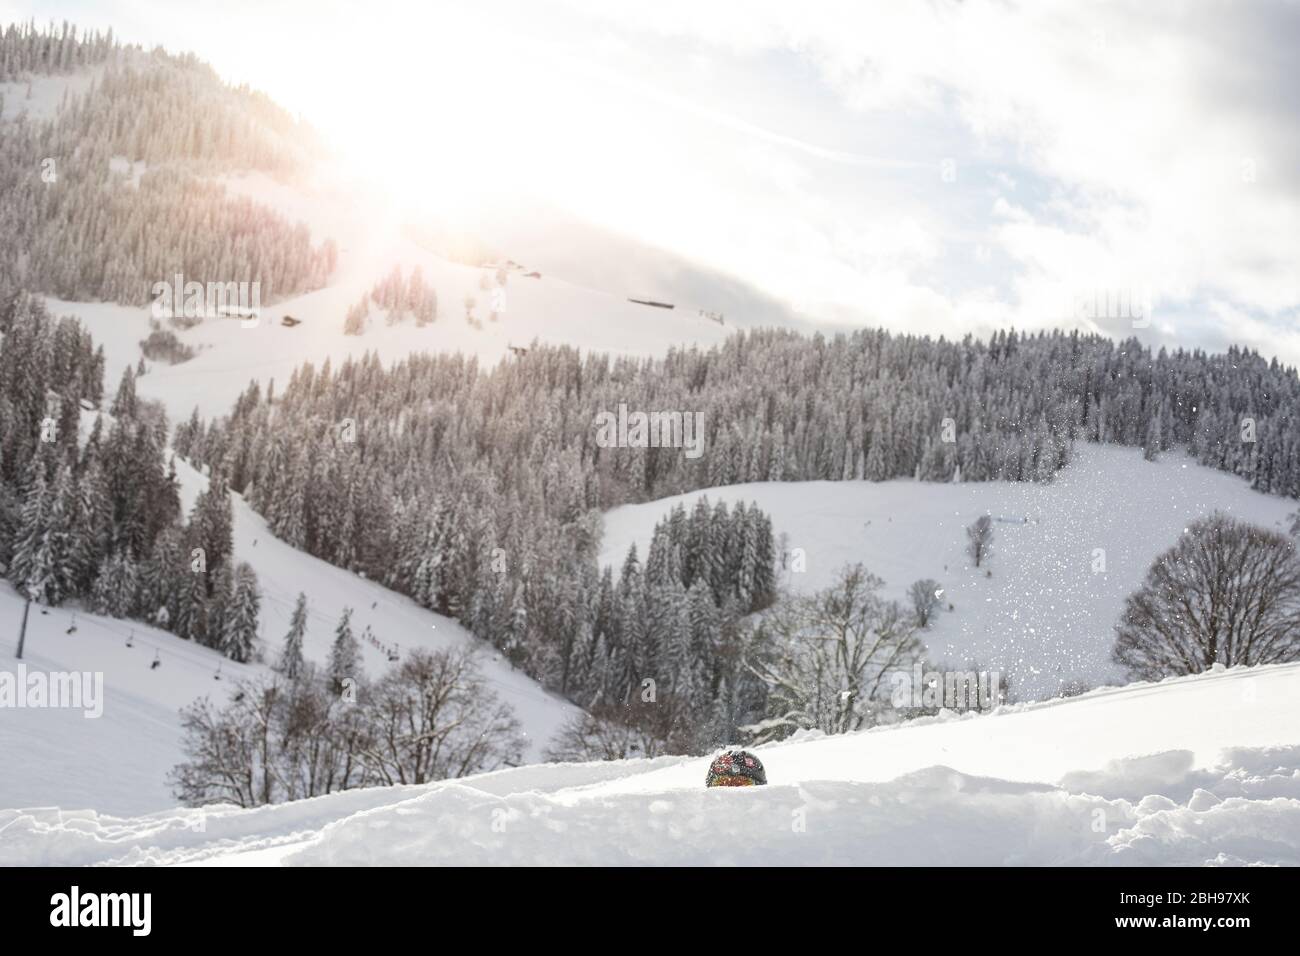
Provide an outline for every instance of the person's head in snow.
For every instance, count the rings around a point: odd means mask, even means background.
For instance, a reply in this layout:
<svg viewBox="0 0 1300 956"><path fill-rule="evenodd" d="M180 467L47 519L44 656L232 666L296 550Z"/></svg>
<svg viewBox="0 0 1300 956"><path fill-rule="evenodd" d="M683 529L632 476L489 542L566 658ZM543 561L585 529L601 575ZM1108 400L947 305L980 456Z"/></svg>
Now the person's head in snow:
<svg viewBox="0 0 1300 956"><path fill-rule="evenodd" d="M765 771L762 764L756 756L744 750L728 750L716 757L710 765L706 779L706 787L763 785L767 783Z"/></svg>

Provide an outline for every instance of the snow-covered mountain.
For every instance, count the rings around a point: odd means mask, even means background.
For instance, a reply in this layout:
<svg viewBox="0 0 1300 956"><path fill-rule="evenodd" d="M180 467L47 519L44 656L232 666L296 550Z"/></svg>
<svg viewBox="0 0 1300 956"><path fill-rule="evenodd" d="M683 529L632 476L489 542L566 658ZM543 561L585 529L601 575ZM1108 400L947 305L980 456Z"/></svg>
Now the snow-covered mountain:
<svg viewBox="0 0 1300 956"><path fill-rule="evenodd" d="M991 714L927 718L902 726L831 737L811 735L758 749L770 782L765 788L703 788L707 758L669 757L652 760L531 766L422 786L362 790L251 810L219 807L128 817L59 810L0 811L0 864L411 865L673 865L708 864L857 865L1300 865L1300 726L1294 719L1300 665L1223 670L1183 679L1102 689L1068 700L1003 708Z"/></svg>
<svg viewBox="0 0 1300 956"><path fill-rule="evenodd" d="M629 302L629 296L662 295L664 285L615 291L621 280L610 277L601 289L550 272L550 263L528 263L526 243L498 301L499 320L474 329L465 320L464 300L476 296L487 314L482 282L496 270L450 260L425 225L322 167L290 182L258 172L217 176L231 196L246 197L308 228L313 243L336 241L339 260L326 288L264 304L257 324L212 316L176 334L196 355L178 366L154 361L136 385L139 396L161 402L173 424L197 411L206 418L226 414L250 381L285 381L304 362L323 364L374 351L386 362L420 351L463 352L491 365L536 340L620 353L650 355L680 344L714 344L731 331L683 301L672 311ZM0 806L58 805L137 814L172 804L165 774L181 759L179 709L205 694L222 701L238 681L263 669L226 660L216 652L144 624L89 614L75 602L62 608L35 608L29 618L24 659L30 669L103 673L106 686L102 718L86 720L79 711L6 709L0 722L0 749L25 769L0 779ZM306 594L310 614L304 650L309 659L324 661L341 610L351 607L358 634L368 626L386 648L444 648L475 641L457 622L427 611L405 597L283 545L238 495L234 500L234 554L257 572L262 598L260 631L268 660L273 659L299 592ZM151 307L45 298L53 314L77 316L105 352L105 382L113 383L142 360L141 341L151 333ZM360 337L343 334L345 312L394 268L419 269L440 298L440 320L426 328L387 324L378 312ZM535 760L574 706L548 693L484 644L481 663L489 684L513 707L528 741L524 759ZM84 94L104 78L104 65L0 84L4 107L0 121L52 121L66 98ZM0 584L0 618L12 622L15 639L24 604L7 581ZM178 461L186 514L208 478ZM378 675L391 664L386 652L367 644L362 647L367 674ZM149 164L116 158L110 164L136 184ZM568 229L590 245L593 234L570 222ZM153 69L141 53L126 55L138 69ZM294 316L301 324L287 328L283 316ZM83 415L83 437L93 413Z"/></svg>
<svg viewBox="0 0 1300 956"><path fill-rule="evenodd" d="M257 173L223 180L232 194L246 196L308 226L316 243L334 237L339 245L339 265L326 288L264 305L257 324L212 317L177 335L198 354L180 365L153 364L138 386L140 396L163 402L173 420L184 420L196 407L205 418L227 414L237 396L253 380L286 382L293 370L304 363L338 362L373 351L386 363L418 351L460 352L491 366L511 355L510 346L527 348L533 340L614 354L659 355L676 346L717 344L734 329L699 314L704 307L678 301L671 310L630 302L629 297L647 294L635 287L620 295L541 271L525 260L511 273L501 298L501 318L475 329L465 322L465 299L474 297L481 317L489 300L480 284L496 270L453 262L422 244L400 213L360 200L338 181L289 186ZM362 336L343 334L344 315L396 266L406 274L418 267L439 298L439 319L422 329L409 320L389 327L376 311ZM115 382L123 369L140 361L139 342L149 334L150 309L48 299L52 312L77 316L106 349L106 380ZM302 325L284 327L284 315L301 320Z"/></svg>
<svg viewBox="0 0 1300 956"><path fill-rule="evenodd" d="M229 180L227 186L309 224L315 240L342 236L338 271L327 288L266 306L256 326L214 316L178 334L198 355L183 364L152 363L136 385L139 396L161 402L173 422L184 421L196 407L205 418L226 414L250 381L283 383L303 362L334 363L372 351L388 362L418 351L464 352L490 365L535 340L617 353L651 355L681 344L713 344L730 330L685 308L670 311L642 305L547 274L534 278L512 273L502 319L476 330L463 321L463 298L484 295L478 284L492 271L451 262L410 239L400 221L373 215L373 208L357 204L343 191L286 186L256 174ZM70 608L47 609L31 617L26 659L39 669L103 671L108 697L103 718L84 722L78 712L11 711L0 722L0 750L20 756L27 772L0 779L0 806L61 805L118 813L144 813L173 803L164 776L181 758L178 710L204 693L220 700L239 677L252 675L259 667L234 664L208 649L136 622L103 618ZM238 495L235 499L235 557L256 569L263 597L261 632L269 657L273 657L299 592L307 594L310 616L305 651L309 659L324 661L340 611L350 606L358 633L368 625L386 646L440 648L474 640L457 622L425 610L407 598L282 544ZM419 268L441 296L443 315L427 329L407 323L390 326L377 316L361 337L343 334L343 315L393 267ZM113 382L141 360L140 341L150 333L151 308L47 299L53 315L75 315L105 350L105 381ZM557 728L577 709L549 693L483 646L485 676L516 712L530 742L525 759L538 759ZM186 514L207 478L178 461ZM0 583L0 617L18 623L23 603L7 583ZM367 673L378 675L390 664L384 653L365 645ZM302 320L295 328L280 324L284 314ZM148 669L155 651L163 662L158 672ZM124 646L134 632L134 650Z"/></svg>

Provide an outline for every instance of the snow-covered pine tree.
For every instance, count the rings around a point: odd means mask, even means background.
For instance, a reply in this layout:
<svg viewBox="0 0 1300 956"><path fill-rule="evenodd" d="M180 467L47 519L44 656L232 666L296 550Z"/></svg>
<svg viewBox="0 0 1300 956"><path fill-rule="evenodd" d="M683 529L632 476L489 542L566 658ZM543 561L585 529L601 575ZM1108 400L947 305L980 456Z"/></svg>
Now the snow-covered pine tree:
<svg viewBox="0 0 1300 956"><path fill-rule="evenodd" d="M128 551L122 548L112 553L102 566L93 586L91 597L91 606L98 613L118 618L126 617L132 614L136 605L136 591L138 584L138 570Z"/></svg>
<svg viewBox="0 0 1300 956"><path fill-rule="evenodd" d="M217 581L217 574L227 562L233 547L233 520L228 486L219 473L211 477L208 487L200 492L193 507L189 524L192 548L201 548L207 571L206 578L209 584L209 594L213 594Z"/></svg>
<svg viewBox="0 0 1300 956"><path fill-rule="evenodd" d="M337 625L328 663L328 674L334 694L342 693L345 685L343 681L350 680L359 682L363 679L361 647L352 630L351 621L352 609L345 607Z"/></svg>
<svg viewBox="0 0 1300 956"><path fill-rule="evenodd" d="M234 570L228 561L220 566L214 574L210 570L206 577L212 582L212 591L207 602L207 631L204 642L207 646L220 650L225 640L227 619L232 610L235 586Z"/></svg>
<svg viewBox="0 0 1300 956"><path fill-rule="evenodd" d="M285 637L283 649L277 663L277 669L291 680L296 680L302 675L304 668L303 642L307 623L307 601L305 593L299 592L291 617L289 630Z"/></svg>
<svg viewBox="0 0 1300 956"><path fill-rule="evenodd" d="M222 652L229 658L240 663L246 663L254 659L256 651L260 596L256 574L249 564L241 561L233 572L233 588L223 621Z"/></svg>
<svg viewBox="0 0 1300 956"><path fill-rule="evenodd" d="M191 571L184 574L184 584L178 600L178 614L175 620L175 631L180 637L204 644L208 643L208 604L209 600L206 573Z"/></svg>
<svg viewBox="0 0 1300 956"><path fill-rule="evenodd" d="M117 419L137 417L138 403L135 385L135 373L128 365L124 370L113 402L110 408L110 413Z"/></svg>
<svg viewBox="0 0 1300 956"><path fill-rule="evenodd" d="M18 525L18 531L9 573L19 591L42 603L56 605L74 593L78 578L78 535L72 530L78 507L72 469L65 463L58 466L53 484L46 484L45 471L53 453L43 453L33 457L28 470L27 491Z"/></svg>

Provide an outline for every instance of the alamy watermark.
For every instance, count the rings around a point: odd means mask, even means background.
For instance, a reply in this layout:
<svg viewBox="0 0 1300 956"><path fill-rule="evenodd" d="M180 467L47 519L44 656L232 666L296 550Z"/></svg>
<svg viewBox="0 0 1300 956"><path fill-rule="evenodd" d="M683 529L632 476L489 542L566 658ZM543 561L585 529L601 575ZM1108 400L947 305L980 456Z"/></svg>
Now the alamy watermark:
<svg viewBox="0 0 1300 956"><path fill-rule="evenodd" d="M932 709L941 707L952 711L989 710L1004 702L1004 690L1000 672L994 671L928 671L918 662L911 671L900 671L892 675L891 703L897 709Z"/></svg>
<svg viewBox="0 0 1300 956"><path fill-rule="evenodd" d="M204 283L193 280L187 282L182 273L177 273L168 281L155 282L152 287L152 314L155 319L177 318L200 319L211 317L239 317L243 328L256 328L260 317L260 281L222 282L211 281Z"/></svg>
<svg viewBox="0 0 1300 956"><path fill-rule="evenodd" d="M51 911L49 919L50 925L57 928L98 927L130 928L134 936L141 937L151 935L151 892L111 893L82 892L78 885L72 885L68 893L55 893L50 899Z"/></svg>
<svg viewBox="0 0 1300 956"><path fill-rule="evenodd" d="M1067 320L1103 321L1108 320L1127 320L1135 330L1149 328L1152 319L1153 301L1151 290L1145 287L1095 287L1083 289L1071 289L1066 292L1062 311Z"/></svg>
<svg viewBox="0 0 1300 956"><path fill-rule="evenodd" d="M647 412L639 411L629 412L626 403L619 403L617 412L603 411L596 415L596 444L602 448L625 447L633 448L662 447L683 448L687 459L698 459L703 452L704 432L704 412L657 411Z"/></svg>
<svg viewBox="0 0 1300 956"><path fill-rule="evenodd" d="M102 672L46 672L35 670L29 671L25 664L19 663L16 671L0 671L0 709L81 709L85 719L96 719L102 716L104 699L104 676Z"/></svg>

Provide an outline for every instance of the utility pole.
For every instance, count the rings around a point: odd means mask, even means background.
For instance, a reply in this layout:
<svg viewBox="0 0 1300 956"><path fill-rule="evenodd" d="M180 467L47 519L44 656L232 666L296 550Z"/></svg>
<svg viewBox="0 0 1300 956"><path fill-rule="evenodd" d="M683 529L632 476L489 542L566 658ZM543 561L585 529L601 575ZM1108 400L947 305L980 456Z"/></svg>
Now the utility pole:
<svg viewBox="0 0 1300 956"><path fill-rule="evenodd" d="M23 652L25 639L25 634L31 602L31 598L28 594L25 605L17 652L17 659L21 660Z"/></svg>

